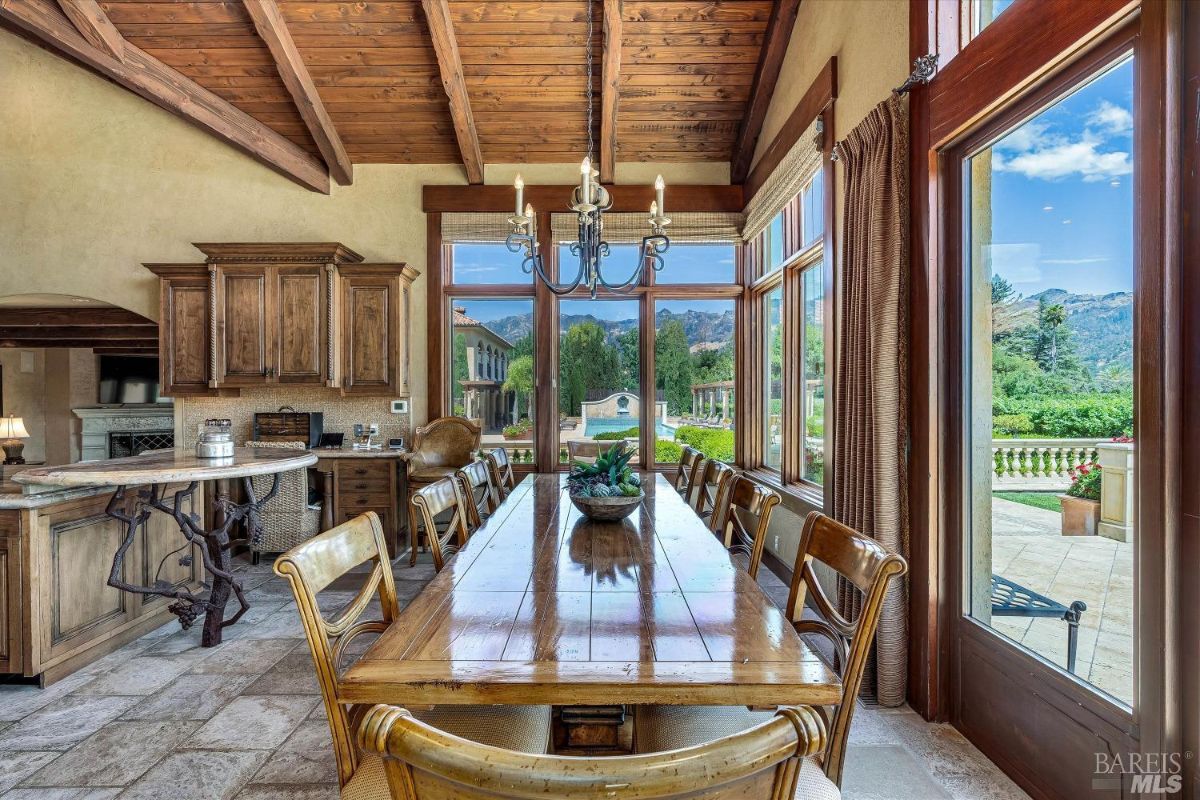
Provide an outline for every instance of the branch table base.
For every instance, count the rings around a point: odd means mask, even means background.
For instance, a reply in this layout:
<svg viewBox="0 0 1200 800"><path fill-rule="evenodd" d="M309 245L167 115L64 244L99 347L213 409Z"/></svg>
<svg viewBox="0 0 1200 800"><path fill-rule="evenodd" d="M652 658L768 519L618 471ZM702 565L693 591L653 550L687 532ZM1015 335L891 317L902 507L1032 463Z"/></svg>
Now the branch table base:
<svg viewBox="0 0 1200 800"><path fill-rule="evenodd" d="M114 556L108 584L123 591L172 599L169 609L187 630L203 614L202 646L209 647L221 644L223 629L236 623L250 607L232 568L231 548L244 540L231 538L231 531L244 520L251 536L259 529L259 509L276 495L281 473L314 465L317 457L308 451L275 451L237 448L233 457L218 459L200 459L182 450L157 451L132 457L32 469L13 477L20 483L63 486L112 485L116 487L105 512L123 525L123 536ZM173 518L182 536L181 546L159 562L156 579L168 557L182 553L181 559L192 559L192 548L199 551L206 574L205 592L155 579L154 585L136 585L123 580L125 558L152 513L165 513ZM205 525L202 515L186 510L203 481L215 482L240 478L246 500L235 503L221 493L214 495L215 522L211 528ZM274 474L271 490L262 498L257 497L250 476ZM237 600L238 608L229 619L224 616L231 597ZM188 483L187 487L175 490L171 501L166 498L168 485ZM128 487L136 487L133 496Z"/></svg>

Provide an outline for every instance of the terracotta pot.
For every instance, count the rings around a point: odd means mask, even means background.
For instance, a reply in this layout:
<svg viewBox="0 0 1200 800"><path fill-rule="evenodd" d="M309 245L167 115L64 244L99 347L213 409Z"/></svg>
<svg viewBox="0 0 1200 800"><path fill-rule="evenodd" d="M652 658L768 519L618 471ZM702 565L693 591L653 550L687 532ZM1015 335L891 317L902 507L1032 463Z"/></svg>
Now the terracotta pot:
<svg viewBox="0 0 1200 800"><path fill-rule="evenodd" d="M1096 535L1100 514L1100 502L1067 495L1059 495L1062 513L1061 532L1063 536L1091 536Z"/></svg>

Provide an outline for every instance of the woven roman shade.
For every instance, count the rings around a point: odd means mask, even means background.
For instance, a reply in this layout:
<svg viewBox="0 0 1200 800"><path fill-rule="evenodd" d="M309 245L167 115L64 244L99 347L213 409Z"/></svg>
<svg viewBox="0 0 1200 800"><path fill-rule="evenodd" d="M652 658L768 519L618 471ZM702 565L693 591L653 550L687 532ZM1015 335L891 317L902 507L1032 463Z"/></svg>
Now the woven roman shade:
<svg viewBox="0 0 1200 800"><path fill-rule="evenodd" d="M443 213L441 217L442 241L447 242L504 242L512 229L507 219L512 215L506 213Z"/></svg>
<svg viewBox="0 0 1200 800"><path fill-rule="evenodd" d="M745 209L745 222L742 233L743 240L750 241L767 228L771 221L801 190L806 182L820 166L822 161L822 152L818 142L817 121L814 121L797 140Z"/></svg>
<svg viewBox="0 0 1200 800"><path fill-rule="evenodd" d="M743 215L735 213L699 212L667 212L673 223L666 228L666 235L674 242L733 242L741 238ZM650 235L649 212L633 213L604 213L604 239L611 244L639 244L644 236ZM570 213L551 214L552 231L556 242L575 241L578 235L577 215Z"/></svg>

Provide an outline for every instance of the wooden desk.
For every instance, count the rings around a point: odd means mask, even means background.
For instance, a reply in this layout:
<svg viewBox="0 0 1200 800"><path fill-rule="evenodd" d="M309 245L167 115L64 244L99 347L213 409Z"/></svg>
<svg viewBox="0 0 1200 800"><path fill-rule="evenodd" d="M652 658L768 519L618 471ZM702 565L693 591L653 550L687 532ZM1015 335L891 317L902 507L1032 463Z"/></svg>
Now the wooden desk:
<svg viewBox="0 0 1200 800"><path fill-rule="evenodd" d="M734 564L726 551L662 476L646 477L647 500L637 514L622 523L590 522L576 510L565 493L565 475L530 475L341 680L338 693L345 702L409 704L509 704L602 705L627 703L749 705L828 704L840 701L840 684L747 573Z"/></svg>

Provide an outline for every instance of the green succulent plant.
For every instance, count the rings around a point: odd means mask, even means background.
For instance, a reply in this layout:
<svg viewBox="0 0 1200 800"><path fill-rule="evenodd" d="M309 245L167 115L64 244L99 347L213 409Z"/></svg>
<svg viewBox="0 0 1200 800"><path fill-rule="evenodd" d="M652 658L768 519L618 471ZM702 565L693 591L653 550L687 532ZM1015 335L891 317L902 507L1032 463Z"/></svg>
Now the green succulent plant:
<svg viewBox="0 0 1200 800"><path fill-rule="evenodd" d="M568 477L568 484L571 495L579 497L635 497L641 494L640 478L629 465L635 451L626 451L624 442L617 442L590 464L577 460L573 462L571 471Z"/></svg>

